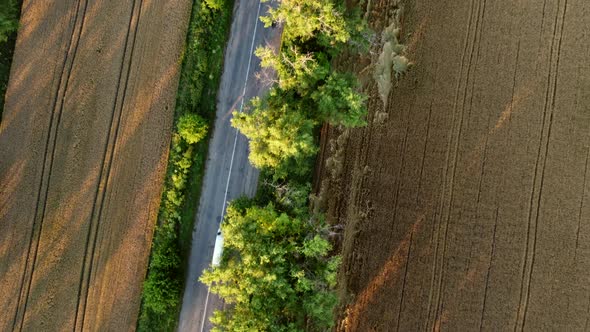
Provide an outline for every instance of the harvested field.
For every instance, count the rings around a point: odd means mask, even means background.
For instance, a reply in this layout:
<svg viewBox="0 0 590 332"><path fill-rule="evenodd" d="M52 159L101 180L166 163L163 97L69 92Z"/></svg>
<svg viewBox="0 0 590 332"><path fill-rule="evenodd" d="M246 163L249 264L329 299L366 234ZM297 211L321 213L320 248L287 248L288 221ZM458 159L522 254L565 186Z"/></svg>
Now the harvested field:
<svg viewBox="0 0 590 332"><path fill-rule="evenodd" d="M345 303L339 322L340 331L413 331L432 330L465 331L481 330L492 331L589 331L590 323L590 182L588 178L590 143L590 2L583 0L560 0L538 1L435 0L389 1L369 1L368 18L377 32L392 24L397 8L402 8L400 41L407 45L406 55L415 65L392 86L385 110L370 68L379 54L381 45L373 44L372 53L360 59L350 58L341 64L364 75L364 86L370 95L368 127L344 132L331 128L324 158L323 187L331 222L346 225L342 240L343 262L341 278Z"/></svg>
<svg viewBox="0 0 590 332"><path fill-rule="evenodd" d="M133 330L137 319L142 283L144 279L168 150L180 63L191 5L189 0L149 1L108 1L67 0L63 1L24 1L21 22L0 131L0 295L0 330L54 331L59 330Z"/></svg>

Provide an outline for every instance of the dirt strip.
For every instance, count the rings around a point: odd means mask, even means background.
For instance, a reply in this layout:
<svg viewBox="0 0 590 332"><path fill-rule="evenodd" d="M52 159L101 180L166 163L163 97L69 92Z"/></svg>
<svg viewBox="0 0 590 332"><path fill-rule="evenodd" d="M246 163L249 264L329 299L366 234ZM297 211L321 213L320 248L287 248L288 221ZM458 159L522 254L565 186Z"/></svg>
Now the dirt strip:
<svg viewBox="0 0 590 332"><path fill-rule="evenodd" d="M167 156L180 63L191 5L189 0L150 1L142 0L110 2L106 1L69 0L65 1L25 1L0 132L0 292L0 330L130 330L135 328L140 298L141 286L145 273Z"/></svg>
<svg viewBox="0 0 590 332"><path fill-rule="evenodd" d="M325 188L331 222L345 225L343 240L342 294L348 304L341 314L340 331L415 331L430 330L471 331L476 330L589 331L590 312L590 181L588 177L590 142L590 2L583 0L521 1L447 0L370 1L369 21L378 32L392 23L397 9L402 8L401 41L409 47L406 54L415 64L404 77L395 80L385 109L370 71L381 46L373 45L373 55L350 59L342 64L363 74L370 101L369 127L346 132L330 129L331 151L327 156L341 155L336 161L328 159L324 179L329 179L329 171L337 170Z"/></svg>

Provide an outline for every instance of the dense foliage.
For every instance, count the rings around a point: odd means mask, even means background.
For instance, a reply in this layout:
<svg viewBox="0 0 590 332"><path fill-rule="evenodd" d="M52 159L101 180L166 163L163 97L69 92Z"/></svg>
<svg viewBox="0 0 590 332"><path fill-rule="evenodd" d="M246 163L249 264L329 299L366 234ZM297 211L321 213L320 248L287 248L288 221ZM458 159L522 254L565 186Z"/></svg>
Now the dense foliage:
<svg viewBox="0 0 590 332"><path fill-rule="evenodd" d="M154 324L170 329L174 327L177 308L180 304L183 281L182 252L178 238L178 226L181 221L180 211L185 201L184 191L186 187L195 151L195 144L204 137L208 125L203 121L191 121L195 118L195 114L185 114L178 119L177 126L177 132L173 134L169 160L167 179L162 197L158 220L157 230L154 236L149 266L149 271L144 284L142 308L142 313L140 319L140 329L151 330ZM203 133L203 135L194 135L194 133Z"/></svg>
<svg viewBox="0 0 590 332"><path fill-rule="evenodd" d="M15 44L16 38L16 34L18 27L18 23L20 11L21 0L0 0L0 119L3 112L5 96Z"/></svg>
<svg viewBox="0 0 590 332"><path fill-rule="evenodd" d="M197 114L189 113L184 115L178 120L177 125L177 130L179 135L189 144L193 144L198 142L206 136L207 132L207 124L205 120Z"/></svg>
<svg viewBox="0 0 590 332"><path fill-rule="evenodd" d="M8 40L9 36L17 30L18 26L19 7L19 2L16 0L2 0L0 3L0 43L4 43Z"/></svg>
<svg viewBox="0 0 590 332"><path fill-rule="evenodd" d="M277 83L266 97L254 100L251 113L234 114L232 124L250 139L250 161L257 167L275 170L275 179L285 179L290 172L300 173L308 171L304 165L315 155L317 149L313 136L314 129L323 122L350 127L364 126L366 113L365 96L357 91L358 83L352 75L334 71L331 65L331 59L350 41L351 36L358 35L359 21L345 18L341 7L330 0L282 0L277 8L269 11L269 15L261 19L268 25L277 22L284 24L282 46L278 53L268 46L257 49L256 54L260 57L262 66L272 68L277 74Z"/></svg>
<svg viewBox="0 0 590 332"><path fill-rule="evenodd" d="M339 257L327 257L332 245L319 234L324 226L322 220L315 220L307 214L288 214L280 206L270 203L265 206L241 206L233 203L228 209L226 219L222 226L225 241L223 260L218 268L206 272L201 279L211 286L211 291L221 296L230 306L226 311L216 312L212 320L220 331L295 331L305 327L309 330L323 331L332 326L333 322L332 310L338 299L331 290L335 286Z"/></svg>
<svg viewBox="0 0 590 332"><path fill-rule="evenodd" d="M187 45L184 56L175 113L176 123L172 137L166 179L162 195L158 219L153 241L148 271L142 292L142 305L138 325L139 331L174 331L181 301L185 275L184 270L187 253L190 248L190 238L193 225L194 209L200 192L202 175L207 151L207 130L215 116L215 98L220 78L223 58L222 53L227 37L233 4L233 0L207 0L194 2L187 39Z"/></svg>
<svg viewBox="0 0 590 332"><path fill-rule="evenodd" d="M327 237L329 229L321 214L311 213L308 205L311 172L318 149L316 139L317 128L324 122L347 127L357 127L365 124L365 96L358 92L358 83L352 75L335 71L331 66L332 59L354 36L359 35L358 22L345 17L341 5L329 0L281 0L279 6L261 19L268 27L276 21L284 26L282 45L278 53L269 47L258 48L256 52L263 67L271 68L277 73L276 83L265 97L253 99L249 113L234 113L232 124L250 139L250 162L263 171L263 184L254 200L242 199L231 203L222 226L225 241L221 264L207 271L201 279L229 305L214 314L212 320L218 331L326 331L333 327L333 310L338 301L334 291L340 257L331 255L331 246Z"/></svg>
<svg viewBox="0 0 590 332"><path fill-rule="evenodd" d="M280 90L274 88L265 99L253 99L251 113L235 113L232 121L250 141L250 160L253 165L259 168L271 168L277 176L284 177L291 171L296 171L300 174L307 173L309 164L308 159L318 151L314 141L313 130L317 123L313 118L308 117L306 108L297 99L282 95Z"/></svg>
<svg viewBox="0 0 590 332"><path fill-rule="evenodd" d="M262 20L267 26L275 22L284 23L284 30L283 34L285 42L306 42L311 40L316 41L324 47L331 47L338 43L345 43L349 40L351 35L350 26L351 21L347 21L343 14L344 11L341 4L331 0L282 0L278 8L270 10L268 16L262 18Z"/></svg>

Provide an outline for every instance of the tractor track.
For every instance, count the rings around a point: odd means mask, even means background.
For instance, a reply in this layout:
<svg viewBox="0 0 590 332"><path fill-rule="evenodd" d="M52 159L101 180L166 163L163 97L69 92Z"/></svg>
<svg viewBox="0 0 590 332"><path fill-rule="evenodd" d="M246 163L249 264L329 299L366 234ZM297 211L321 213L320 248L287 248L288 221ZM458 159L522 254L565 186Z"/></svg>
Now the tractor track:
<svg viewBox="0 0 590 332"><path fill-rule="evenodd" d="M3 121L0 125L0 198L2 209L0 216L0 292L6 294L0 305L5 314L0 321L0 330L25 331L71 329L77 331L87 330L134 329L165 169L182 51L190 14L191 2L187 0L168 0L155 3L136 0L117 2L80 0L72 3L29 2L25 0ZM30 51L41 43L42 51ZM22 148L16 148L15 142L24 142ZM14 302L8 301L14 293Z"/></svg>
<svg viewBox="0 0 590 332"><path fill-rule="evenodd" d="M49 125L49 131L45 145L43 160L47 161L47 154L52 135L53 139L49 161L48 173L45 176L45 166L46 162L43 162L42 175L39 186L32 230L28 249L25 269L23 272L23 278L21 283L17 305L17 309L13 325L13 330L16 330L17 317L20 315L18 330L22 330L22 327L28 302L28 298L32 282L37 255L39 247L39 242L43 224L43 218L45 211L47 195L50 181L58 129L63 109L64 100L72 68L75 58L83 26L88 0L79 0L76 6L76 13L72 30L72 34L68 46L68 52L64 58L62 72L59 79L58 88L53 105ZM80 4L84 1L84 7L74 48L72 51L69 50L74 40L78 18L78 14L80 10ZM26 273L29 269L26 285L26 292L22 294ZM72 54L72 59L66 74L64 75L70 54ZM28 264L31 253L31 247L35 247L31 264ZM56 112L56 107L58 103L58 99L61 100L59 109ZM64 88L60 89L64 77L65 76ZM24 303L19 311L21 301L24 297ZM63 90L60 98L59 90ZM38 211L40 206L42 206L40 214ZM52 126L55 120L57 125ZM43 196L40 195L43 191ZM57 116L56 120L53 119Z"/></svg>
<svg viewBox="0 0 590 332"><path fill-rule="evenodd" d="M587 330L590 292L590 218L588 169L590 145L590 3L582 0L528 1L444 0L403 0L394 2L384 0L371 2L369 25L378 32L391 23L397 8L403 8L400 41L408 46L406 56L416 65L394 83L385 108L371 73L354 65L370 69L371 55L347 56L338 61L343 69L353 68L361 77L368 100L368 127L348 131L339 141L342 170L334 177L329 168L317 172L323 177L315 182L325 184L318 190L327 196L327 219L335 225L345 225L342 244L343 265L339 277L343 306L337 327L339 331L443 331L511 330L518 331L558 330L562 331ZM339 128L330 128L323 140L328 147L342 134ZM324 148L321 158L325 160L334 152ZM374 126L375 113L386 120ZM322 159L317 164L329 167Z"/></svg>
<svg viewBox="0 0 590 332"><path fill-rule="evenodd" d="M78 287L78 301L76 315L74 321L75 330L83 331L86 306L88 301L88 289L93 268L98 230L103 208L105 194L107 190L110 175L114 152L117 142L123 107L128 86L131 67L134 51L143 0L139 0L139 5L137 10L135 9L138 0L133 0L132 5L132 14L129 21L129 25L125 39L125 49L123 55L119 76L117 83L117 94L114 100L112 115L110 121L109 137L105 146L102 162L103 166L99 175L99 185L97 186L91 214L91 230L88 234L86 245L86 252L80 276L80 283ZM121 100L119 109L117 107L117 102L119 98L120 87L126 61L128 63L126 74L124 80ZM135 23L130 52L128 61L126 58L129 39L135 17ZM98 213L95 219L97 203L99 198ZM78 323L78 314L82 313L81 319ZM88 250L91 243L92 248L89 255ZM107 159L108 154L108 163L104 164ZM117 120L113 126L115 117ZM86 268L87 261L90 262ZM133 14L137 11L137 15Z"/></svg>

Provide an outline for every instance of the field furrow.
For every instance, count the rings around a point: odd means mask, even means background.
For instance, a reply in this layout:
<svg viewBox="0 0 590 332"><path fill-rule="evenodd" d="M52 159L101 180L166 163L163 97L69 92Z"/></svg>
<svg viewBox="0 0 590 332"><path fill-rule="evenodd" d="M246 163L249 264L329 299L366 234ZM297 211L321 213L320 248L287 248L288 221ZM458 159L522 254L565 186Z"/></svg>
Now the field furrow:
<svg viewBox="0 0 590 332"><path fill-rule="evenodd" d="M375 43L370 54L341 59L341 65L359 72L369 97L368 127L344 132L330 127L329 139L341 149L341 173L330 175L331 169L324 170L330 222L347 226L343 235L342 297L347 304L338 328L349 331L494 330L586 330L590 279L587 272L590 268L590 215L587 174L590 139L590 4L580 0L532 1L459 1L372 1L368 12L369 24L378 32L394 22L398 8L404 9L400 19L401 41L409 47L406 54L415 65L394 83L385 108L370 69L382 47ZM336 158L335 153L324 149L324 158Z"/></svg>
<svg viewBox="0 0 590 332"><path fill-rule="evenodd" d="M113 2L80 0L65 2L41 2L25 1L0 133L0 237L0 293L7 294L0 302L4 314L0 320L0 330L93 330L134 329L137 317L142 283L145 273L167 157L181 56L191 5L190 1L178 0L153 2L140 0Z"/></svg>

